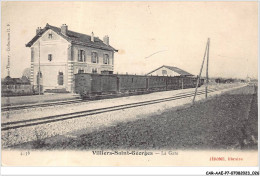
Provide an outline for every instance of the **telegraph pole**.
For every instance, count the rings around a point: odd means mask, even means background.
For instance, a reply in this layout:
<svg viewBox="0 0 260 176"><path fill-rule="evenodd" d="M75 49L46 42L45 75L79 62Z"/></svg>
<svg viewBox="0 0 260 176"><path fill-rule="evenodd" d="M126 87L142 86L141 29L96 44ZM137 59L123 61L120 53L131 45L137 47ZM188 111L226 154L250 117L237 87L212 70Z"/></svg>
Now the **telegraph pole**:
<svg viewBox="0 0 260 176"><path fill-rule="evenodd" d="M208 67L209 57L209 53L210 39L208 39L207 55L207 59L206 72L206 79L205 94L205 98L207 98L207 97L208 91L207 93L209 80L208 75Z"/></svg>
<svg viewBox="0 0 260 176"><path fill-rule="evenodd" d="M38 86L39 96L41 94L40 81L40 76L41 78L40 74L41 76L40 63L40 37L39 40L39 66L38 70L39 68L38 77ZM41 36L42 35L38 36L41 37Z"/></svg>
<svg viewBox="0 0 260 176"><path fill-rule="evenodd" d="M204 54L203 60L200 71L199 76L197 80L197 82L195 92L192 103L194 104L196 95L197 95L197 91L200 79L203 67L206 55L208 50L209 44L209 38L206 45L206 48Z"/></svg>

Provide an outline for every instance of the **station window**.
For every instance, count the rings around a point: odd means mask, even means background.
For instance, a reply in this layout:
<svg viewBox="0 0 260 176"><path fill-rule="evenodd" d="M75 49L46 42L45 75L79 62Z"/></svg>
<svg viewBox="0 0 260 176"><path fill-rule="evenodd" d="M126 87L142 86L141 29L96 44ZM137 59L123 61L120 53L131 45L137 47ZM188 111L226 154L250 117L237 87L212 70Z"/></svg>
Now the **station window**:
<svg viewBox="0 0 260 176"><path fill-rule="evenodd" d="M97 73L97 68L92 68L92 73Z"/></svg>
<svg viewBox="0 0 260 176"><path fill-rule="evenodd" d="M83 50L78 50L78 61L81 62L86 62L85 51Z"/></svg>
<svg viewBox="0 0 260 176"><path fill-rule="evenodd" d="M63 72L59 72L58 75L58 85L63 85L64 81L63 76L64 78Z"/></svg>
<svg viewBox="0 0 260 176"><path fill-rule="evenodd" d="M37 74L37 85L41 84L42 80L42 73L41 71L39 75L39 71Z"/></svg>
<svg viewBox="0 0 260 176"><path fill-rule="evenodd" d="M94 63L98 63L98 54L96 52L92 52L91 55L91 62Z"/></svg>
<svg viewBox="0 0 260 176"><path fill-rule="evenodd" d="M105 64L109 64L109 55L108 54L104 54L103 59L103 63Z"/></svg>
<svg viewBox="0 0 260 176"><path fill-rule="evenodd" d="M79 68L78 73L84 73L84 69L80 69Z"/></svg>
<svg viewBox="0 0 260 176"><path fill-rule="evenodd" d="M48 60L51 61L52 61L52 54L48 54Z"/></svg>
<svg viewBox="0 0 260 176"><path fill-rule="evenodd" d="M49 33L48 38L50 39L54 38L53 37L52 33Z"/></svg>
<svg viewBox="0 0 260 176"><path fill-rule="evenodd" d="M167 70L162 70L162 75L167 75Z"/></svg>

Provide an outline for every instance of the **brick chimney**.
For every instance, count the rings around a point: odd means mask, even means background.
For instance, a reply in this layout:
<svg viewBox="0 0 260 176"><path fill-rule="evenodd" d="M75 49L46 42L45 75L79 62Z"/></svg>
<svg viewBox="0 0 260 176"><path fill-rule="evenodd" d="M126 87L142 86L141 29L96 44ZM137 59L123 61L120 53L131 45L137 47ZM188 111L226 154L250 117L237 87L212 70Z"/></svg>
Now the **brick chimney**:
<svg viewBox="0 0 260 176"><path fill-rule="evenodd" d="M107 45L109 45L109 39L108 35L105 35L103 38L103 42Z"/></svg>
<svg viewBox="0 0 260 176"><path fill-rule="evenodd" d="M91 41L94 42L94 33L92 31L91 36Z"/></svg>
<svg viewBox="0 0 260 176"><path fill-rule="evenodd" d="M36 32L36 36L40 31L41 33L42 28L41 30L41 27L37 27Z"/></svg>
<svg viewBox="0 0 260 176"><path fill-rule="evenodd" d="M68 27L66 24L62 24L61 28L61 32L63 35L67 35Z"/></svg>

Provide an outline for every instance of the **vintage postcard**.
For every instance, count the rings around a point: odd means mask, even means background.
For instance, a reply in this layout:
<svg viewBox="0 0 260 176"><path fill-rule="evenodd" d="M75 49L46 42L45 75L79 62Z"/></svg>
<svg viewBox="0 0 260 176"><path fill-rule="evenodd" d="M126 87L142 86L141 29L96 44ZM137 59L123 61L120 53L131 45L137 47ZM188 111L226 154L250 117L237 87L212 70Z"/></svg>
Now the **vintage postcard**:
<svg viewBox="0 0 260 176"><path fill-rule="evenodd" d="M6 2L1 3L2 14L1 18L2 42L1 55L1 130L2 166L258 166L258 2L148 2L52 2L48 1L34 2Z"/></svg>

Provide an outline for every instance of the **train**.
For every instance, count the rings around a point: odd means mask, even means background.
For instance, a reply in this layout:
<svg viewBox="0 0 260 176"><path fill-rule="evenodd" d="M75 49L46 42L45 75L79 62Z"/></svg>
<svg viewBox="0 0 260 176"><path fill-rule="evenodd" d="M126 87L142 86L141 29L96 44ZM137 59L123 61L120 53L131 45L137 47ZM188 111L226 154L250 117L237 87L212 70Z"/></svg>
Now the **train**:
<svg viewBox="0 0 260 176"><path fill-rule="evenodd" d="M101 95L116 94L129 94L146 93L158 91L176 90L179 89L195 88L197 83L198 77L188 76L173 76L175 77L167 76L152 76L142 75L106 74L81 73L80 73L75 74L75 93L80 95L83 100L90 97ZM203 85L205 79L200 79L198 86Z"/></svg>

